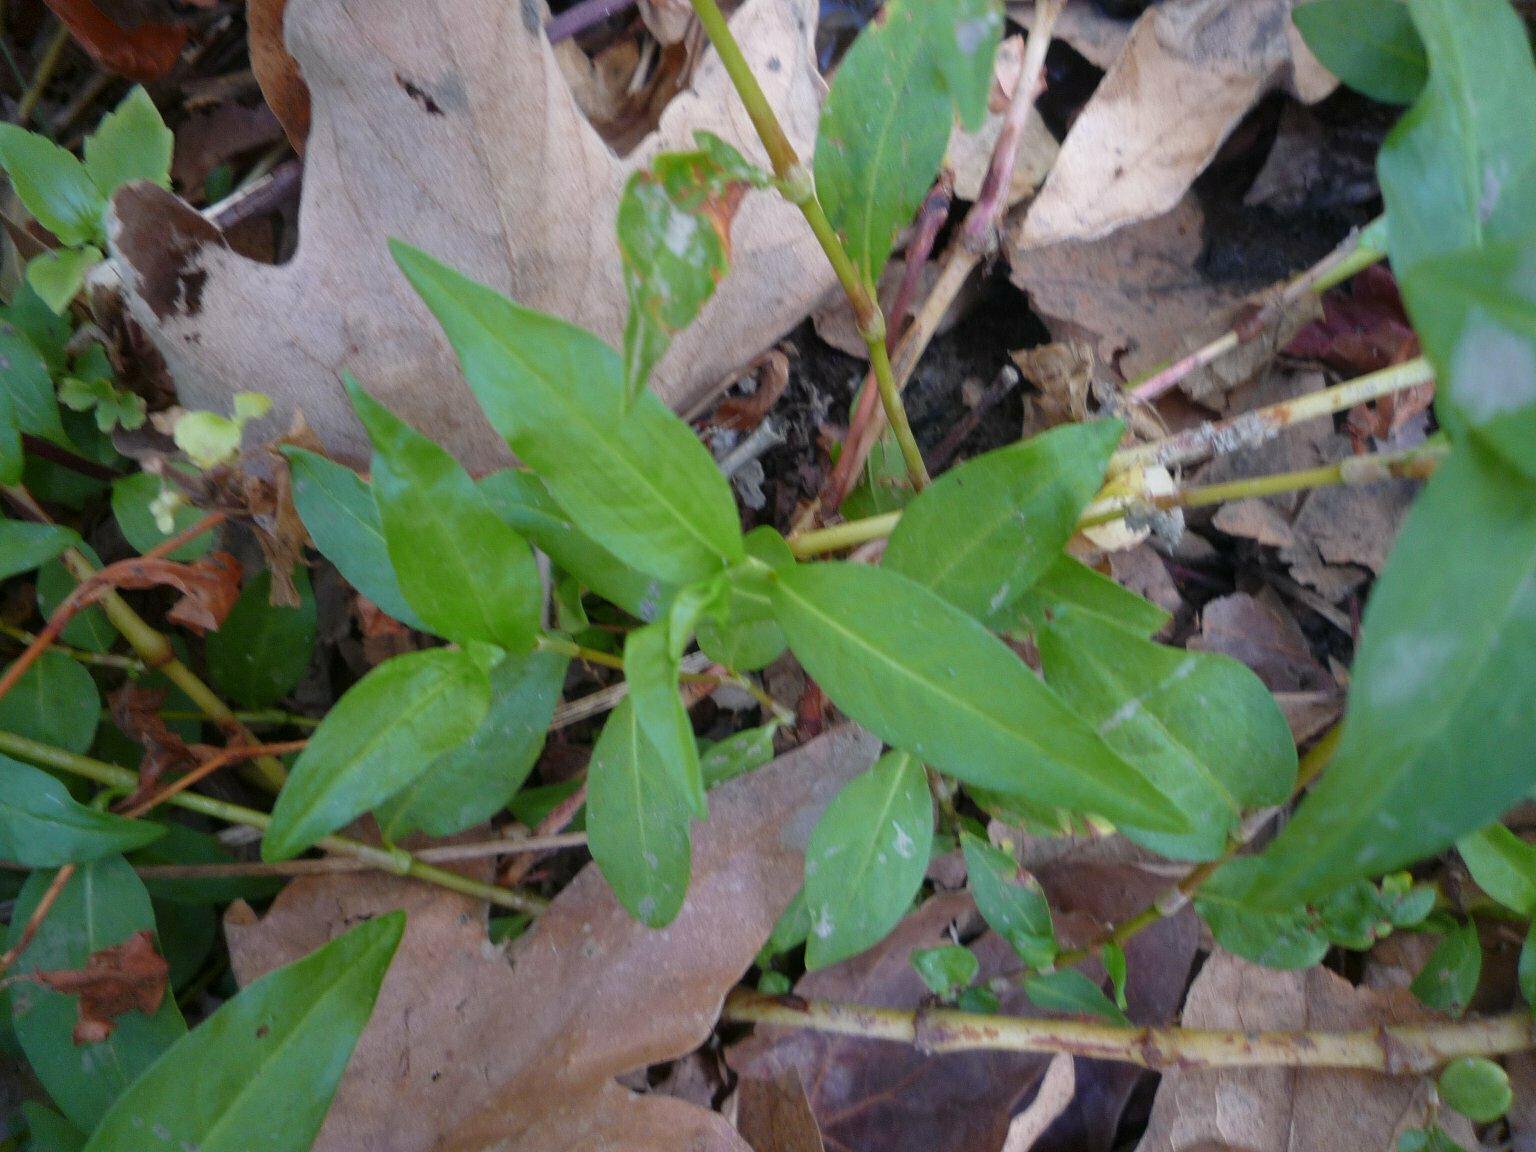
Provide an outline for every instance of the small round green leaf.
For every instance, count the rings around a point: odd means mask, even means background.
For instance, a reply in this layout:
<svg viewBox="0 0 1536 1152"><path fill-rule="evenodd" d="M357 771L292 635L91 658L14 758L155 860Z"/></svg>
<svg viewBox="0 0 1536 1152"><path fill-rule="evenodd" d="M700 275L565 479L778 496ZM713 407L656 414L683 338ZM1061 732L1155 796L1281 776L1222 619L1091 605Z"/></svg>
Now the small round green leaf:
<svg viewBox="0 0 1536 1152"><path fill-rule="evenodd" d="M979 970L979 960L968 948L957 945L947 945L935 948L914 950L910 957L912 965L929 990L937 996L947 996L954 988L968 986L975 978Z"/></svg>
<svg viewBox="0 0 1536 1152"><path fill-rule="evenodd" d="M1505 1115L1514 1100L1507 1072L1497 1064L1485 1058L1464 1057L1453 1061L1442 1070L1437 1083L1441 1097L1446 1105L1477 1123L1490 1123Z"/></svg>
<svg viewBox="0 0 1536 1152"><path fill-rule="evenodd" d="M119 526L130 545L142 555L165 542L170 536L160 530L150 506L161 495L163 488L159 478L140 471L113 483L112 507ZM186 563L194 561L207 554L214 545L212 529L176 548L168 557L173 560ZM204 514L195 507L184 505L175 510L173 536L197 524Z"/></svg>
<svg viewBox="0 0 1536 1152"><path fill-rule="evenodd" d="M264 570L248 583L218 631L208 635L206 646L206 663L216 686L242 706L256 710L274 705L293 691L310 667L316 633L316 606L307 571L295 566L292 579L301 599L298 608L270 604L271 574Z"/></svg>
<svg viewBox="0 0 1536 1152"><path fill-rule="evenodd" d="M90 674L81 664L59 652L50 650L42 653L0 701L0 729L74 753L84 753L91 748L99 722L102 699Z"/></svg>
<svg viewBox="0 0 1536 1152"><path fill-rule="evenodd" d="M1410 986L1410 991L1428 1006L1458 1016L1465 1012L1475 994L1481 973L1481 947L1475 925L1469 921L1443 938Z"/></svg>

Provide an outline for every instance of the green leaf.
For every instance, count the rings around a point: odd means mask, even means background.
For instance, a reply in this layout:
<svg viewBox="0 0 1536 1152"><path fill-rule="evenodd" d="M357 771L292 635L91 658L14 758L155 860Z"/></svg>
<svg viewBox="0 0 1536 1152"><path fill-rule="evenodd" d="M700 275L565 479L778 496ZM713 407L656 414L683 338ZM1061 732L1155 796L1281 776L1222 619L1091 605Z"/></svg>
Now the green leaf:
<svg viewBox="0 0 1536 1152"><path fill-rule="evenodd" d="M84 143L84 167L103 197L108 199L122 185L138 180L148 181L169 190L173 137L143 86L135 86L111 114L106 116Z"/></svg>
<svg viewBox="0 0 1536 1152"><path fill-rule="evenodd" d="M311 737L278 798L262 848L263 860L288 860L409 785L440 757L473 734L487 713L490 688L486 672L469 652L446 649L434 649L395 657L374 669L341 698Z"/></svg>
<svg viewBox="0 0 1536 1152"><path fill-rule="evenodd" d="M1004 938L1028 967L1039 968L1052 964L1058 952L1050 910L1038 881L1020 866L1010 854L963 830L960 837L972 894L979 910L991 928Z"/></svg>
<svg viewBox="0 0 1536 1152"><path fill-rule="evenodd" d="M1428 76L1428 60L1411 15L1403 0L1321 0L1296 7L1291 16L1310 50L1326 68L1348 86L1384 103L1408 104L1418 96Z"/></svg>
<svg viewBox="0 0 1536 1152"><path fill-rule="evenodd" d="M1031 632L1039 632L1052 616L1067 608L1078 614L1092 616L1146 639L1160 631L1170 618L1168 612L1069 556L1061 555L1010 608L1010 622L988 621L1004 628L1021 627Z"/></svg>
<svg viewBox="0 0 1536 1152"><path fill-rule="evenodd" d="M1475 924L1469 922L1459 926L1443 938L1410 986L1410 990L1423 1004L1458 1017L1464 1013L1476 991L1481 972L1481 948Z"/></svg>
<svg viewBox="0 0 1536 1152"><path fill-rule="evenodd" d="M88 651L102 653L109 651L116 642L118 635L99 605L90 605L74 615L59 636L65 644ZM77 582L60 560L51 560L38 569L35 588L39 613L47 619L77 586ZM101 568L99 557L89 545L82 542L75 545L90 561L95 568Z"/></svg>
<svg viewBox="0 0 1536 1152"><path fill-rule="evenodd" d="M191 528L203 518L204 513L191 505L181 505L173 513L174 529L169 535L160 530L150 506L163 492L161 479L148 473L138 472L113 482L111 503L118 524L129 544L142 555L165 542L170 536ZM211 529L180 546L169 554L169 559L189 564L207 554L215 544Z"/></svg>
<svg viewBox="0 0 1536 1152"><path fill-rule="evenodd" d="M1058 971L1030 976L1024 983L1024 990L1031 1003L1042 1010L1068 1014L1097 1016L1113 1024L1128 1028L1133 1026L1128 1017L1103 991L1100 985L1076 969L1063 969Z"/></svg>
<svg viewBox="0 0 1536 1152"><path fill-rule="evenodd" d="M969 948L958 945L946 945L941 947L914 950L910 957L912 965L930 992L941 997L948 996L953 989L968 986L975 978L979 970L979 961Z"/></svg>
<svg viewBox="0 0 1536 1152"><path fill-rule="evenodd" d="M707 789L768 764L774 757L774 735L780 726L776 722L735 733L700 753L700 769Z"/></svg>
<svg viewBox="0 0 1536 1152"><path fill-rule="evenodd" d="M1457 847L1474 880L1488 895L1501 904L1527 918L1536 917L1536 847L1525 842L1503 825L1494 824L1458 841Z"/></svg>
<svg viewBox="0 0 1536 1152"><path fill-rule="evenodd" d="M618 207L617 232L629 308L624 335L624 388L631 402L644 389L652 370L665 354L673 336L693 321L730 269L730 224L748 183L766 187L768 176L751 166L726 142L715 138L712 151L672 152L655 155L648 170L636 171L626 184Z"/></svg>
<svg viewBox="0 0 1536 1152"><path fill-rule="evenodd" d="M788 644L774 616L769 572L763 566L747 564L735 566L726 573L726 590L723 598L700 618L697 624L698 645L712 659L733 670L748 671L764 668L780 656ZM748 556L761 561L768 569L779 570L793 566L794 558L783 538L772 528L764 526L748 532L744 540Z"/></svg>
<svg viewBox="0 0 1536 1152"><path fill-rule="evenodd" d="M1308 910L1302 906L1282 911L1253 908L1244 901L1243 891L1258 863L1253 857L1235 859L1215 873L1195 896L1195 908L1208 925L1217 943L1226 950L1265 967L1284 969L1306 969L1318 963L1329 949L1329 942Z"/></svg>
<svg viewBox="0 0 1536 1152"><path fill-rule="evenodd" d="M628 406L623 389L623 367L616 353L593 335L563 321L525 309L410 247L391 241L397 262L441 323L492 426L505 437L517 456L545 480L552 495L588 536L626 562L667 582L683 584L707 578L744 557L738 518L729 483L691 430L648 391Z"/></svg>
<svg viewBox="0 0 1536 1152"><path fill-rule="evenodd" d="M1401 280L1404 296L1439 381L1435 412L1454 438L1472 434L1529 480L1536 480L1536 460L1529 448L1536 442L1536 230L1515 240L1489 243L1485 248L1426 259Z"/></svg>
<svg viewBox="0 0 1536 1152"><path fill-rule="evenodd" d="M93 1134L86 1152L111 1152L145 1146L145 1132L153 1132L165 1148L194 1148L202 1152L246 1152L258 1132L263 1152L306 1152L314 1141L354 1047L367 1021L405 926L405 914L397 910L359 925L305 958L278 969L249 985L178 1043L119 1100Z"/></svg>
<svg viewBox="0 0 1536 1152"><path fill-rule="evenodd" d="M38 135L11 124L0 124L0 164L7 172L18 197L36 219L65 245L77 245L92 241L103 242L102 223L106 202L81 163L66 150Z"/></svg>
<svg viewBox="0 0 1536 1152"><path fill-rule="evenodd" d="M201 971L218 935L219 918L211 906L156 900L153 905L160 947L169 967L171 984L177 991L184 989Z"/></svg>
<svg viewBox="0 0 1536 1152"><path fill-rule="evenodd" d="M67 549L80 543L79 535L71 529L58 526L20 521L0 520L0 581L31 571L58 556Z"/></svg>
<svg viewBox="0 0 1536 1152"><path fill-rule="evenodd" d="M14 485L20 483L23 475L24 463L23 445L15 406L8 390L10 384L7 379L7 389L0 389L0 485Z"/></svg>
<svg viewBox="0 0 1536 1152"><path fill-rule="evenodd" d="M531 648L538 623L543 591L532 551L493 511L466 471L446 452L370 397L348 377L346 382L354 407L373 441L373 491L390 558L402 592L431 630L459 644L480 640L518 653Z"/></svg>
<svg viewBox="0 0 1536 1152"><path fill-rule="evenodd" d="M75 802L61 782L44 772L0 755L0 858L30 868L52 868L71 863L84 863L137 848L163 835L164 827L91 809Z"/></svg>
<svg viewBox="0 0 1536 1152"><path fill-rule="evenodd" d="M69 320L59 316L46 306L29 287L24 284L18 287L9 305L0 306L0 316L4 321L0 331L13 329L23 337L42 358L49 372L62 373L67 369L69 361L68 345L75 333Z"/></svg>
<svg viewBox="0 0 1536 1152"><path fill-rule="evenodd" d="M1447 458L1414 505L1367 606L1341 742L1326 773L1270 848L1250 899L1271 908L1284 908L1323 893L1349 880L1422 860L1496 818L1536 783L1536 767L1527 753L1536 739L1536 489L1467 444Z"/></svg>
<svg viewBox="0 0 1536 1152"><path fill-rule="evenodd" d="M16 1033L34 1073L67 1118L83 1130L93 1129L116 1099L186 1031L174 998L168 994L153 1017L133 1009L116 1018L114 1032L103 1042L77 1046L71 1037L77 1018L77 996L62 994L37 984L19 983L10 988L11 1010ZM122 943L139 931L155 929L150 899L132 869L118 856L78 866L24 954L24 971L82 970L93 953ZM14 948L35 908L54 879L53 871L36 871L27 879L12 915L6 946Z"/></svg>
<svg viewBox="0 0 1536 1152"><path fill-rule="evenodd" d="M909 223L943 162L957 106L967 126L978 129L983 117L1002 25L1001 13L991 0L892 0L885 8L883 21L870 23L845 55L823 106L814 159L815 184L826 213L867 284L876 284L897 234Z"/></svg>
<svg viewBox="0 0 1536 1152"><path fill-rule="evenodd" d="M632 702L626 697L611 714L598 739L588 770L587 822L589 849L622 905L646 927L661 928L672 922L682 907L691 872L690 805L673 772L663 762L639 724Z"/></svg>
<svg viewBox="0 0 1536 1152"><path fill-rule="evenodd" d="M101 706L100 694L89 672L74 660L54 649L42 653L0 701L0 730L41 742L71 753L84 753L91 748L99 721Z"/></svg>
<svg viewBox="0 0 1536 1152"><path fill-rule="evenodd" d="M1536 1008L1536 923L1528 931L1522 948L1517 967L1517 980L1521 995L1528 1006Z"/></svg>
<svg viewBox="0 0 1536 1152"><path fill-rule="evenodd" d="M1398 1152L1467 1152L1438 1125L1432 1125L1424 1129L1410 1129L1401 1133L1398 1138L1397 1147Z"/></svg>
<svg viewBox="0 0 1536 1152"><path fill-rule="evenodd" d="M490 700L488 711L473 735L460 746L438 758L416 780L380 806L377 815L385 837L396 840L418 830L437 837L450 836L491 818L510 800L526 780L544 746L547 730L563 685L569 658L559 654L537 652L508 656L489 672Z"/></svg>
<svg viewBox="0 0 1536 1152"><path fill-rule="evenodd" d="M1536 218L1536 138L1528 129L1536 119L1536 70L1522 21L1506 0L1410 0L1409 9L1429 55L1430 73L1422 95L1387 138L1378 157L1378 175L1389 218L1390 256L1395 274L1407 277L1424 259L1527 234Z"/></svg>
<svg viewBox="0 0 1536 1152"><path fill-rule="evenodd" d="M1114 1004L1122 1011L1127 1010L1126 983L1128 974L1127 959L1124 950L1119 944L1108 942L1101 947L1101 959L1112 984Z"/></svg>
<svg viewBox="0 0 1536 1152"><path fill-rule="evenodd" d="M887 546L884 565L912 579L982 621L1009 620L1008 607L1057 562L1083 510L1102 483L1108 460L1124 429L1121 421L1099 421L1088 424L1067 425L970 460L942 475L905 510Z"/></svg>
<svg viewBox="0 0 1536 1152"><path fill-rule="evenodd" d="M624 672L636 718L664 768L673 773L677 787L699 819L707 817L707 802L691 721L679 693L680 659L702 602L719 592L712 587L706 592L695 586L682 591L667 616L630 633L623 649Z"/></svg>
<svg viewBox="0 0 1536 1152"><path fill-rule="evenodd" d="M27 1152L81 1152L87 1141L87 1134L58 1114L46 1107L27 1100L21 1106L28 1130Z"/></svg>
<svg viewBox="0 0 1536 1152"><path fill-rule="evenodd" d="M62 315L79 292L89 271L104 258L102 252L92 245L76 248L66 248L43 253L31 259L26 266L26 281L43 302L56 313Z"/></svg>
<svg viewBox="0 0 1536 1152"><path fill-rule="evenodd" d="M262 571L248 583L218 631L208 635L205 654L208 670L216 686L243 707L254 709L268 708L293 692L310 667L316 635L316 606L306 569L296 565L292 578L301 601L297 608L270 604L271 572Z"/></svg>
<svg viewBox="0 0 1536 1152"><path fill-rule="evenodd" d="M550 494L542 481L531 473L507 469L482 478L477 484L492 508L505 522L551 558L560 567L602 597L643 621L655 620L670 604L676 589L628 565L580 532Z"/></svg>
<svg viewBox="0 0 1536 1152"><path fill-rule="evenodd" d="M65 377L59 382L59 400L65 407L78 412L92 412L98 431L109 435L117 426L131 431L142 427L147 419L147 405L143 398L127 390L114 385L110 377L110 366L106 366L106 375L99 374L93 361L99 358L105 366L105 358L99 344L93 344L87 357L78 358L88 362L84 365L77 365L75 371L84 374Z"/></svg>
<svg viewBox="0 0 1536 1152"><path fill-rule="evenodd" d="M1461 1057L1451 1062L1441 1071L1437 1084L1442 1100L1446 1105L1477 1123L1490 1123L1505 1115L1513 1102L1513 1095L1508 1076L1504 1069L1490 1060L1479 1057Z"/></svg>
<svg viewBox="0 0 1536 1152"><path fill-rule="evenodd" d="M1192 820L1194 831L1177 835L1144 832L1129 824L1121 829L1130 839L1169 858L1204 861L1220 858L1247 809L1282 803L1289 797L1297 772L1297 754L1287 721L1267 688L1248 667L1227 656L1179 650L1148 642L1096 617L1066 609L1037 638L1047 683L1126 761L1139 768Z"/></svg>
<svg viewBox="0 0 1536 1152"><path fill-rule="evenodd" d="M43 354L26 334L13 322L0 323L0 373L4 379L4 391L14 412L17 426L22 433L28 433L62 446L69 445L61 421L50 368ZM28 298L36 299L29 291Z"/></svg>
<svg viewBox="0 0 1536 1152"><path fill-rule="evenodd" d="M778 575L773 594L776 614L797 657L842 710L885 740L965 782L1151 829L1187 831L1187 820L1141 771L1124 762L1046 687L1010 649L970 617L912 581L877 567L830 562L799 566Z"/></svg>
<svg viewBox="0 0 1536 1152"><path fill-rule="evenodd" d="M209 877L176 878L154 877L145 879L144 883L151 897L158 903L171 902L199 905L223 905L239 899L255 902L270 899L283 887L285 880L279 877L259 876ZM157 825L164 834L149 845L132 853L128 860L136 867L163 865L224 865L236 863L236 857L213 836L174 822L164 822Z"/></svg>
<svg viewBox="0 0 1536 1152"><path fill-rule="evenodd" d="M929 862L933 832L932 804L922 763L906 752L892 751L844 787L823 812L806 848L805 889L812 933L807 940L806 967L812 971L835 964L878 943L896 926L920 889Z"/></svg>
<svg viewBox="0 0 1536 1152"><path fill-rule="evenodd" d="M811 929L810 918L803 885L797 891L775 925L764 947L762 955L769 958L783 954L803 944L808 939Z"/></svg>
<svg viewBox="0 0 1536 1152"><path fill-rule="evenodd" d="M404 598L394 571L370 485L349 468L304 449L288 446L283 449L290 465L293 499L302 521L321 553L335 565L347 582L389 616L414 629L429 630Z"/></svg>

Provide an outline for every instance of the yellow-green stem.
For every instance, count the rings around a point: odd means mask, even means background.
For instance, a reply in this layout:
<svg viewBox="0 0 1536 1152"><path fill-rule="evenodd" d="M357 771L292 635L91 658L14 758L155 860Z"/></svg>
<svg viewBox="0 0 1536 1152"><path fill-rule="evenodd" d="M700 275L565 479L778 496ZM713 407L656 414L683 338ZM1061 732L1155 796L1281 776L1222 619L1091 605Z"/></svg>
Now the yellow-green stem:
<svg viewBox="0 0 1536 1152"><path fill-rule="evenodd" d="M901 448L908 473L916 490L920 492L931 483L927 470L914 436L891 369L885 340L882 336L867 342L885 414Z"/></svg>
<svg viewBox="0 0 1536 1152"><path fill-rule="evenodd" d="M548 905L540 898L479 882L422 861L399 848L382 848L338 836L328 836L316 842L316 848L357 859L375 868L437 885L516 911L538 913ZM8 732L0 732L0 751L42 766L74 774L109 787L136 791L141 783L137 773ZM228 823L253 827L266 831L272 819L265 813L189 791L168 797L166 803Z"/></svg>

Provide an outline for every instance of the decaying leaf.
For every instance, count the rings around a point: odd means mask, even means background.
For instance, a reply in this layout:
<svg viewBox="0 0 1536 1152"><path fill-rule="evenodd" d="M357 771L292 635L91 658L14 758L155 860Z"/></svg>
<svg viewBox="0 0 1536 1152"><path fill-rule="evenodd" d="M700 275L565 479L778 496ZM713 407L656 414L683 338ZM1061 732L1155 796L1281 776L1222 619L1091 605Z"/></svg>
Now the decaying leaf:
<svg viewBox="0 0 1536 1152"><path fill-rule="evenodd" d="M156 952L153 933L147 930L135 933L122 943L100 950L89 957L83 970L37 971L27 977L59 993L79 996L77 1022L73 1031L73 1042L78 1045L98 1043L108 1038L115 1028L116 1018L133 1009L150 1016L158 1012L167 988L169 967L165 959Z"/></svg>
<svg viewBox="0 0 1536 1152"><path fill-rule="evenodd" d="M126 13L107 13L90 0L48 0L48 5L94 62L104 69L135 81L150 82L163 78L176 63L190 31L185 24L171 22L131 21L119 18Z"/></svg>
<svg viewBox="0 0 1536 1152"><path fill-rule="evenodd" d="M287 0L247 0L248 44L252 68L266 102L282 126L296 152L303 157L308 136L311 116L310 94L298 63L286 50L283 28Z"/></svg>
<svg viewBox="0 0 1536 1152"><path fill-rule="evenodd" d="M801 881L803 846L823 806L850 779L873 762L879 742L854 728L842 728L711 792L711 820L695 831L693 878L685 908L665 932L643 928L621 908L595 866L588 866L505 955L486 940L483 905L461 896L383 874L304 878L287 887L261 922L237 903L226 920L233 966L242 985L325 942L361 918L404 907L409 917L405 936L315 1148L319 1150L552 1152L613 1146L641 1152L687 1149L745 1152L745 1146L721 1117L672 1098L632 1095L612 1078L692 1050L710 1033L725 992L742 976Z"/></svg>
<svg viewBox="0 0 1536 1152"><path fill-rule="evenodd" d="M201 634L217 630L240 596L242 567L233 555L217 550L192 563L186 564L163 559L137 558L119 562L111 568L112 583L119 588L138 589L167 585L182 593L182 597L167 614L166 619Z"/></svg>
<svg viewBox="0 0 1536 1152"><path fill-rule="evenodd" d="M825 1152L825 1147L797 1068L789 1067L772 1079L743 1079L739 1086L738 1130L755 1152Z"/></svg>
<svg viewBox="0 0 1536 1152"><path fill-rule="evenodd" d="M542 32L543 4L475 0L391 1L293 0L286 13L287 48L299 63L314 99L297 255L283 267L258 266L232 255L211 225L169 194L136 184L117 194L110 233L131 309L165 357L185 407L228 412L234 391L260 391L276 401L261 429L275 436L300 408L331 454L354 464L366 458L368 446L339 381L344 368L403 419L447 446L470 468L487 469L507 462L507 449L483 418L439 329L390 259L385 240L398 237L530 306L584 325L617 346L627 310L614 224L623 181L659 151L692 149L695 129L713 131L762 163L754 132L715 55L701 61L693 89L673 99L655 132L623 160L616 157L579 112ZM653 384L663 399L684 412L700 407L723 380L804 316L832 275L796 208L767 193L747 197L734 225L735 268L698 321L675 341ZM822 87L811 50L814 4L750 0L733 18L736 33L793 141L809 156Z"/></svg>
<svg viewBox="0 0 1536 1152"><path fill-rule="evenodd" d="M1310 103L1331 93L1337 82L1312 58L1289 19L1294 0L1170 0L1150 8L1133 28L1129 40L1063 142L1060 157L1024 221L1017 243L1023 251L1071 240L1092 240L1123 226L1164 214L1177 204L1240 120L1264 94L1282 88Z"/></svg>
<svg viewBox="0 0 1536 1152"><path fill-rule="evenodd" d="M1424 1124L1428 1081L1420 1077L1393 1078L1373 1073L1332 1070L1312 1071L1278 1068L1244 1068L1195 1071L1172 1070L1164 1076L1140 1152L1180 1152L1184 1150L1230 1148L1251 1152L1387 1152L1395 1147L1398 1132ZM1182 1018L1184 1027L1240 1030L1361 1029L1428 1019L1434 1015L1405 990L1385 992L1355 987L1322 967L1286 972L1250 964L1217 949L1192 985ZM1442 1110L1439 1123L1466 1148L1477 1146L1465 1118Z"/></svg>

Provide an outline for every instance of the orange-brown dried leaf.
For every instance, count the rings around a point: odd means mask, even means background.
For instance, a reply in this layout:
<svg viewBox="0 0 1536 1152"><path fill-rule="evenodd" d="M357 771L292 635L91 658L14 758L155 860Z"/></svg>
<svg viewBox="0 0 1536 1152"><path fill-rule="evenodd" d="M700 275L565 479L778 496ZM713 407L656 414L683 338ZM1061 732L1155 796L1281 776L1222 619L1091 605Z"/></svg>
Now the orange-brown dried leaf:
<svg viewBox="0 0 1536 1152"><path fill-rule="evenodd" d="M126 737L144 748L138 788L121 805L124 809L133 807L155 792L161 779L168 773L188 771L199 764L198 757L179 735L169 728L159 713L166 697L166 691L144 689L130 682L107 697L114 723Z"/></svg>
<svg viewBox="0 0 1536 1152"><path fill-rule="evenodd" d="M303 156L309 132L311 114L310 93L298 64L286 47L283 21L287 0L247 0L248 43L252 69L268 105L281 124L296 152Z"/></svg>
<svg viewBox="0 0 1536 1152"><path fill-rule="evenodd" d="M76 41L100 68L132 80L147 83L162 79L176 63L190 32L185 25L148 22L130 30L119 25L88 0L46 0L48 6L68 29Z"/></svg>
<svg viewBox="0 0 1536 1152"><path fill-rule="evenodd" d="M166 616L169 621L185 626L200 634L218 629L239 597L242 567L235 557L225 552L214 552L189 565L162 559L139 558L120 562L111 567L112 583L119 588L141 589L165 585L175 587L183 596Z"/></svg>
<svg viewBox="0 0 1536 1152"><path fill-rule="evenodd" d="M114 1029L116 1018L133 1009L150 1016L159 1010L166 991L169 969L167 961L155 951L153 933L146 930L135 933L125 941L92 954L83 969L36 972L31 979L59 993L79 996L77 1021L73 1034L75 1045L99 1042L110 1036Z"/></svg>

